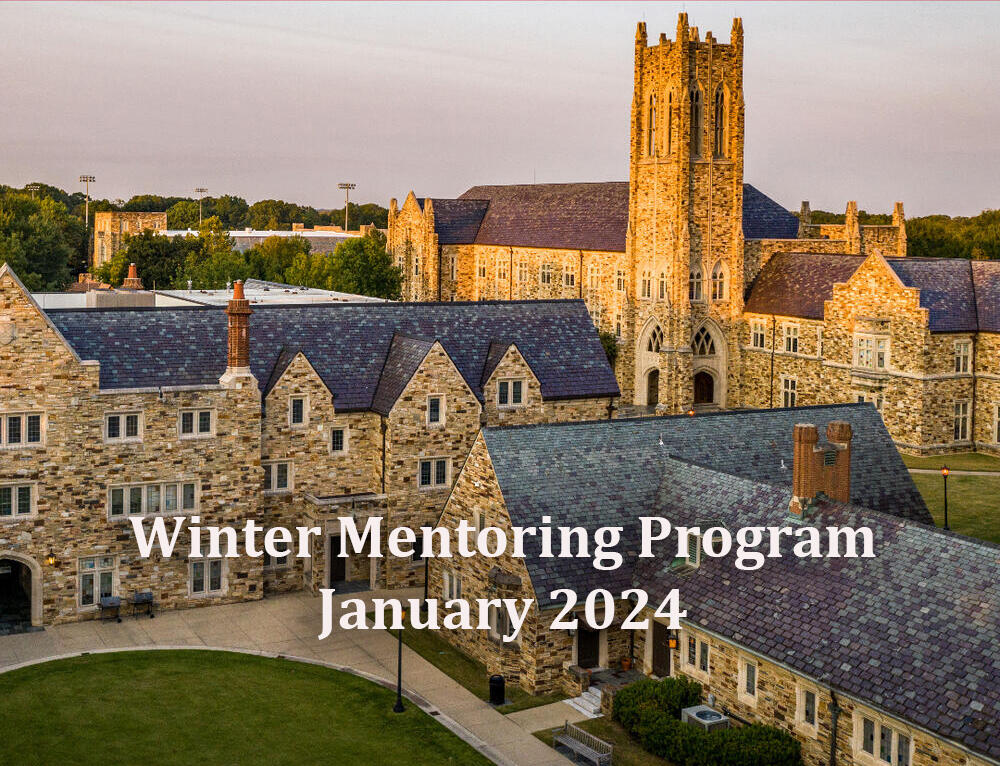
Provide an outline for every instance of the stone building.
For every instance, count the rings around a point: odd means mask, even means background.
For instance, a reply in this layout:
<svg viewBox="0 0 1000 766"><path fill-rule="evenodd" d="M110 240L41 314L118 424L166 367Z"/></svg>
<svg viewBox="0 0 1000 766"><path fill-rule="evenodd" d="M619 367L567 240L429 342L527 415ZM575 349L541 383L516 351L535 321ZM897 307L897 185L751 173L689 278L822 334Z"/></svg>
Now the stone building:
<svg viewBox="0 0 1000 766"><path fill-rule="evenodd" d="M167 231L167 212L100 211L94 214L94 231L93 268L102 266L113 258L122 247L125 235L135 235L147 230L158 232Z"/></svg>
<svg viewBox="0 0 1000 766"><path fill-rule="evenodd" d="M129 597L150 589L160 607L190 606L259 598L269 590L323 587L347 580L390 587L424 582L419 561L388 558L371 568L367 558L330 557L340 549L340 527L331 521L342 514L381 518L385 530L434 522L482 425L609 417L619 388L583 303L560 301L423 305L391 303L250 306L239 283L227 307L137 308L41 311L6 264L0 268L0 571L0 575L18 583L14 599L0 587L0 617L21 608L24 623L49 624L94 616L101 596ZM202 526L319 526L324 532L313 540L313 558L274 560L246 557L211 561L139 556L130 517L197 516Z"/></svg>
<svg viewBox="0 0 1000 766"><path fill-rule="evenodd" d="M680 14L675 39L648 40L645 23L639 23L635 43L628 182L473 187L456 199L418 198L412 191L401 204L390 201L388 245L406 276L405 295L412 300L518 299L538 296L583 298L600 330L615 333L620 344L616 370L624 402L663 412L787 404L873 401L882 409L889 431L904 449L920 452L978 449L1000 452L996 346L1000 264L948 264L894 265L907 254L903 204L895 203L891 225L861 225L856 202L848 202L844 224L813 224L807 202L797 217L744 180L743 27L735 18L728 44L701 34ZM797 277L820 271L809 317L794 314L798 296L787 294L788 305L761 313L761 284L786 279L790 291ZM770 329L799 325L802 338L788 337L788 349L760 345L760 323L766 320ZM886 366L871 374L867 349L875 334L899 352L885 355ZM889 262L897 277L880 283L876 263ZM960 327L934 320L941 313L967 315ZM823 314L823 302L835 296L841 300L837 316ZM938 294L934 274L948 272L949 290ZM782 274L789 263L799 264L795 274Z"/></svg>
<svg viewBox="0 0 1000 766"><path fill-rule="evenodd" d="M533 691L603 694L604 710L625 665L657 677L686 675L702 683L708 704L735 719L781 727L800 740L806 766L891 764L969 766L1000 763L1000 680L995 669L1000 650L1000 586L995 578L997 546L936 529L875 408L867 404L826 406L483 429L441 517L441 526L453 529L463 520L476 528L497 527L510 539L512 526L533 527L577 527L592 541L599 526L620 526L624 565L609 572L596 569L594 548L572 558L542 558L537 536L525 538L525 558L432 560L432 594L460 593L462 598L535 598L517 641L504 643L509 625L493 611L489 630L443 632L452 641L502 675ZM875 559L792 556L793 537L779 543L782 557L767 558L758 570L735 567L737 531L743 527L870 527ZM652 558L638 558L640 516L665 516L675 525L701 529L686 557L678 557L676 534L653 548ZM624 591L634 588L648 592L647 627L624 630L621 624L634 608ZM685 614L676 632L652 612L676 588ZM722 527L734 535L733 551L717 558L703 552L709 529ZM567 598L552 594L562 588L574 590L579 602L566 616L580 620L574 630L551 629ZM599 598L592 619L585 616L584 601L595 589L607 589L614 612ZM767 538L756 552L771 553Z"/></svg>

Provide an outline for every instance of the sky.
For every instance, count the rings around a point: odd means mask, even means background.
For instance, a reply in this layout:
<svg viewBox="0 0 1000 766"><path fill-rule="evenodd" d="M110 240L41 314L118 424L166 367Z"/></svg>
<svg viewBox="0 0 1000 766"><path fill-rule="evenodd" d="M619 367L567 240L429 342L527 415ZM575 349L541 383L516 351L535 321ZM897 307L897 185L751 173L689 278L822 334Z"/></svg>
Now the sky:
<svg viewBox="0 0 1000 766"><path fill-rule="evenodd" d="M325 208L342 206L341 180L357 183L352 199L387 204L391 196L454 196L477 184L626 180L635 22L646 20L650 39L675 33L677 12L687 10L691 24L727 43L733 15L745 20L746 180L793 210L806 198L814 208L842 211L850 198L870 212L890 211L894 200L904 200L907 215L970 215L999 206L1000 102L998 95L1000 4L906 3L306 3L5 3L0 3L0 182L18 186L37 180L75 191L79 174L94 174L93 196L115 199L142 193L191 196L196 186L249 199L279 198Z"/></svg>

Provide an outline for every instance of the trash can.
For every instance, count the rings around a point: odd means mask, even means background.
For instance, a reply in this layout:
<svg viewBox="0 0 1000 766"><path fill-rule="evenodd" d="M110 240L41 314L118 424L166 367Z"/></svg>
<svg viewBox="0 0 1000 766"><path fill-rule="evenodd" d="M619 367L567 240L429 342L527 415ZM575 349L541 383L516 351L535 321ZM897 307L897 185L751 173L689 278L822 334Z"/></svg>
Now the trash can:
<svg viewBox="0 0 1000 766"><path fill-rule="evenodd" d="M505 704L505 679L503 675L496 674L491 676L489 680L490 696L490 703L495 706L499 706Z"/></svg>

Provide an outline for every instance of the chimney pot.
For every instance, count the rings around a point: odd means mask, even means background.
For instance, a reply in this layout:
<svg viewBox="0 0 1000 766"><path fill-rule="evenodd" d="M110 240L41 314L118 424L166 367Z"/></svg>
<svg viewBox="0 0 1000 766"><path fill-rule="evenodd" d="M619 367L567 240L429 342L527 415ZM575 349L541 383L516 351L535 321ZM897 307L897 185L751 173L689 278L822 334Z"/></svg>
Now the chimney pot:
<svg viewBox="0 0 1000 766"><path fill-rule="evenodd" d="M137 268L135 263L130 263L126 278L121 285L125 289L141 290L144 289L141 280L138 275Z"/></svg>

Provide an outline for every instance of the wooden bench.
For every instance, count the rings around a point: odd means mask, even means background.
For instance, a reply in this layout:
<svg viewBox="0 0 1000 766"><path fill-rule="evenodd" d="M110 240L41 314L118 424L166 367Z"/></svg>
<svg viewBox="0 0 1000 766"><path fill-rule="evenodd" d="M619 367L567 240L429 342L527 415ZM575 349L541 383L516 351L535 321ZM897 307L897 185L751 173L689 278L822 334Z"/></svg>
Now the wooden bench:
<svg viewBox="0 0 1000 766"><path fill-rule="evenodd" d="M566 722L564 726L553 730L553 743L555 747L561 745L574 752L574 761L578 761L581 756L597 766L612 766L613 745L604 741L574 725Z"/></svg>

